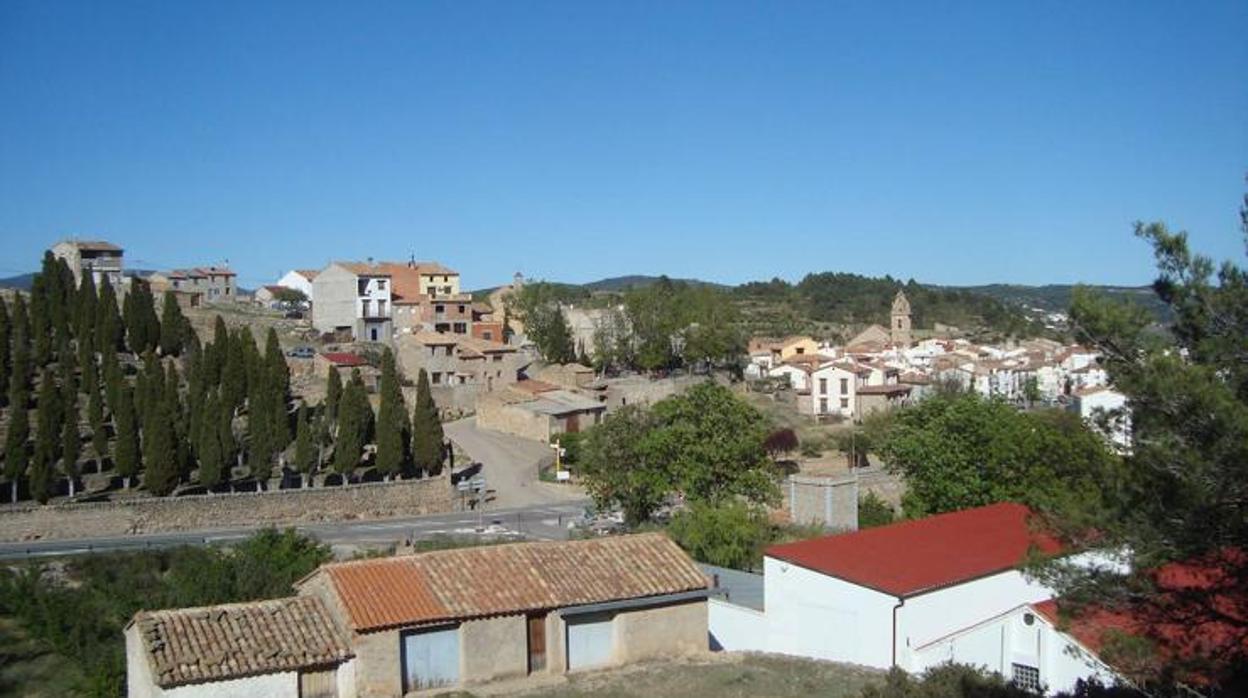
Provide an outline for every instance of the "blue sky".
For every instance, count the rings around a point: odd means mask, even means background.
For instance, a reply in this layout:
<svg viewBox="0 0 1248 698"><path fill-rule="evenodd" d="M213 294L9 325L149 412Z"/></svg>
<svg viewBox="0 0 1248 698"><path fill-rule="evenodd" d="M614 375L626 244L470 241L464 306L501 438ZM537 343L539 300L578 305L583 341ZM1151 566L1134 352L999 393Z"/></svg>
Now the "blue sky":
<svg viewBox="0 0 1248 698"><path fill-rule="evenodd" d="M691 2L32 2L5 0L0 12L0 274L29 270L47 246L64 235L107 238L126 246L130 266L167 267L230 261L246 286L267 282L291 267L317 267L334 258L435 258L462 271L467 287L497 285L519 270L532 277L579 281L629 273L663 273L731 282L836 270L945 283L1148 282L1152 254L1129 233L1133 219L1162 219L1190 231L1197 249L1217 257L1244 260L1236 213L1248 168L1248 3L1056 2L999 3Z"/></svg>

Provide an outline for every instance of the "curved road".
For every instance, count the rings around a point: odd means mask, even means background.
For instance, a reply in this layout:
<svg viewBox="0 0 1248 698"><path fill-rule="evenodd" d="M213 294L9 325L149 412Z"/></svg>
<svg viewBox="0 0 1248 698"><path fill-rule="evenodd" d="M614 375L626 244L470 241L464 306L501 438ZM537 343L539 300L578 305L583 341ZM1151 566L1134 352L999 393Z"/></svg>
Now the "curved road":
<svg viewBox="0 0 1248 698"><path fill-rule="evenodd" d="M489 507L522 507L585 500L585 495L576 487L540 482L538 474L540 468L553 460L553 450L546 444L494 431L477 428L475 418L471 417L444 424L445 435L468 454L473 462L481 464L480 473L485 476L487 487L495 493ZM464 463L456 463L457 470L469 466Z"/></svg>

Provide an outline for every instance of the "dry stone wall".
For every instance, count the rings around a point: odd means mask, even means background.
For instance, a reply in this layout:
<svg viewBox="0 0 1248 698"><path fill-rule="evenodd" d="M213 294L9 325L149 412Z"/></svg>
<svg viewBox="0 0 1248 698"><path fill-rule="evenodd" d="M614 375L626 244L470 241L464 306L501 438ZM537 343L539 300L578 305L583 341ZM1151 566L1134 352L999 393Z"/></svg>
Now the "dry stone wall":
<svg viewBox="0 0 1248 698"><path fill-rule="evenodd" d="M257 527L406 517L452 511L457 504L447 474L436 478L335 487L163 498L137 498L106 502L49 505L21 505L0 508L0 542L159 533L235 527Z"/></svg>

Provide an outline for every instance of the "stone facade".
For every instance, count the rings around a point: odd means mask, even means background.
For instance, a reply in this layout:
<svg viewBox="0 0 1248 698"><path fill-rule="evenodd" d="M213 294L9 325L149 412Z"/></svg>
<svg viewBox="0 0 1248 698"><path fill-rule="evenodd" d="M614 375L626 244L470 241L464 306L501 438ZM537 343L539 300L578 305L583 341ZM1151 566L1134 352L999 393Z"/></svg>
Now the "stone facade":
<svg viewBox="0 0 1248 698"><path fill-rule="evenodd" d="M815 524L831 530L848 531L857 530L859 485L857 475L852 474L840 477L791 476L782 484L781 489L792 521L799 524Z"/></svg>
<svg viewBox="0 0 1248 698"><path fill-rule="evenodd" d="M0 511L0 542L45 539L66 539L113 535L157 533L237 526L280 526L305 523L403 517L453 511L456 501L447 474L430 479L319 488L161 498L139 498L109 502L4 507Z"/></svg>

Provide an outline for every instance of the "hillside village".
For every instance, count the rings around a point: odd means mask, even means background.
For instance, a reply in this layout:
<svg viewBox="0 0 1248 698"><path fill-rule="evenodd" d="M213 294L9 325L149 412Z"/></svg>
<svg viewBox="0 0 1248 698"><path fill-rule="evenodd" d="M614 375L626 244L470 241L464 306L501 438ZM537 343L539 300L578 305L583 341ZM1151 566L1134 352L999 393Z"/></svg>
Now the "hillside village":
<svg viewBox="0 0 1248 698"><path fill-rule="evenodd" d="M955 394L1025 412L1059 408L1098 432L1105 451L1131 452L1131 416L1094 350L1037 337L992 346L914 326L905 290L896 291L886 325L870 323L843 345L804 336L747 338L736 352L678 372L637 371L599 361L605 326L612 313L550 301L558 343L594 365L558 362L524 332L546 322L514 299L527 291L520 276L480 301L463 292L457 271L435 262L334 262L319 270L295 270L250 294L236 287L234 271L218 265L126 276L122 246L109 242L68 240L53 246L28 301L13 297L4 329L16 356L31 332L52 332L37 402L34 458L29 473L10 466L25 448L11 437L13 408L26 404L15 367L6 417L6 475L11 491L4 531L22 530L25 541L82 536L70 522L101 501L143 510L146 495L173 496L170 513L253 488L243 514L213 503L217 524L300 523L304 514L263 515L270 498L307 490L320 521L358 514L332 499L369 483L398 487L419 482L421 508L373 509L381 517L547 503L612 502L589 449L599 431L675 401L727 399L757 430L766 424L750 401L816 429L852 434L858 424ZM766 505L769 518L793 530L742 570L694 560L684 535L631 534L632 522L666 506L675 527L695 489L642 511L604 509L540 534L537 541L324 565L295 585L296 596L220 607L140 611L125 628L128 695L275 695L380 696L718 652L766 652L919 673L948 661L987 667L1025 691L1072 691L1081 680L1131 681L1113 654L1101 654L1103 625L1068 626L1058 618L1059 590L1022 572L1034 551L1060 557L1072 554L1056 537L1034 538L1033 512L1022 504L991 505L890 524L904 503L905 478L860 454L842 452L838 459L800 457L772 475L779 498ZM37 441L56 391L98 385L97 371L112 376L112 345L94 356L81 309L72 324L31 322L25 309L78 304L98 287L105 307L116 302L130 364L98 410L93 397L85 430L70 418L61 449ZM164 415L176 414L174 435L187 434L189 449L165 447L179 467L165 470L156 444ZM234 351L254 378L234 397L225 397ZM42 511L20 500L22 491L57 512L54 525L28 523ZM200 386L205 361L223 366L221 392ZM511 456L480 459L482 438L496 440ZM228 425L219 437L196 434L201 418ZM534 578L491 582L498 570L524 568ZM1116 566L1113 555L1072 556L1082 564ZM65 487L51 485L48 469L58 457ZM679 327L671 339L676 357L690 334ZM464 535L511 533L498 522ZM420 425L422 409L433 409L433 434ZM155 328L135 319L147 302ZM263 348L252 343L252 329L269 333ZM213 404L243 406L214 417ZM825 627L840 627L836 642L820 634ZM959 549L970 540L980 551L971 558ZM309 452L304 433L321 433ZM751 502L763 492L739 490Z"/></svg>

